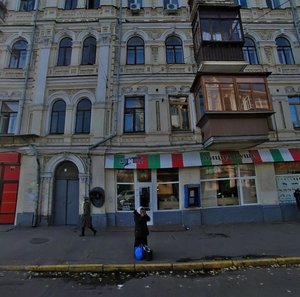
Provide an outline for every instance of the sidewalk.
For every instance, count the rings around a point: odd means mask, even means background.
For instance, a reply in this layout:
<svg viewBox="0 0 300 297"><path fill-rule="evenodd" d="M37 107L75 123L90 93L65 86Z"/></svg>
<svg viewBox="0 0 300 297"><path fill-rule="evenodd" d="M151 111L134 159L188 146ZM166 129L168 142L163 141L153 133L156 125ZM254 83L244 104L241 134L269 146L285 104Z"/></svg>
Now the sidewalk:
<svg viewBox="0 0 300 297"><path fill-rule="evenodd" d="M0 270L22 270L105 271L111 271L122 270L126 271L188 269L214 268L283 264L300 264L300 222L290 222L286 223L258 224L238 224L191 226L187 228L183 226L151 226L148 242L154 253L154 258L152 262L136 261L133 256L133 228L116 228L97 229L97 235L93 236L91 231L86 229L86 237L79 237L79 228L67 226L56 227L30 227L0 226Z"/></svg>

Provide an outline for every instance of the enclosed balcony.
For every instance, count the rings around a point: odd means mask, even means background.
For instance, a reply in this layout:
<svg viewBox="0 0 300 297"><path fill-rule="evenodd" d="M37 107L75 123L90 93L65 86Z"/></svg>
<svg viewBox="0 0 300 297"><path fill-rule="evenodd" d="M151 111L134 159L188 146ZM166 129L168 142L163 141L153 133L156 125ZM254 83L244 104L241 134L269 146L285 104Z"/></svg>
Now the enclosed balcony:
<svg viewBox="0 0 300 297"><path fill-rule="evenodd" d="M266 78L266 74L252 74L246 73L242 74L228 75L199 73L196 77L192 88L195 98L197 121L197 126L201 128L203 144L205 148L216 150L246 149L262 143L268 141L268 135L270 130L269 123L269 119L273 112L271 101L268 92Z"/></svg>
<svg viewBox="0 0 300 297"><path fill-rule="evenodd" d="M6 5L5 6L4 1L0 1L0 23L3 24L4 22L5 16L7 12Z"/></svg>
<svg viewBox="0 0 300 297"><path fill-rule="evenodd" d="M214 5L200 2L193 9L195 12L192 17L192 23L195 58L200 72L221 72L225 73L232 72L241 72L245 68L247 64L244 60L242 48L244 43L244 39L240 14L239 7L232 5L227 5L216 3Z"/></svg>

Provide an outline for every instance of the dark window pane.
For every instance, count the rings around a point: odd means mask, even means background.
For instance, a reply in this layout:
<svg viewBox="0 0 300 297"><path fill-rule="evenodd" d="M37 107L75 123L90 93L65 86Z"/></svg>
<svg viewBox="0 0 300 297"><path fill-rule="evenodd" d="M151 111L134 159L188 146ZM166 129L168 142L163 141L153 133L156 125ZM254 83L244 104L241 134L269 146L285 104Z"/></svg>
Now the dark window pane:
<svg viewBox="0 0 300 297"><path fill-rule="evenodd" d="M57 101L53 104L51 116L50 133L53 134L60 134L64 133L65 117L66 105L64 101L62 100L58 100L60 101Z"/></svg>
<svg viewBox="0 0 300 297"><path fill-rule="evenodd" d="M95 64L96 52L96 39L93 37L89 37L84 41L83 45L82 60L82 64L85 65L91 65Z"/></svg>
<svg viewBox="0 0 300 297"><path fill-rule="evenodd" d="M138 37L134 37L127 41L127 64L144 64L144 41L140 38Z"/></svg>
<svg viewBox="0 0 300 297"><path fill-rule="evenodd" d="M78 103L76 117L76 122L75 133L89 133L90 131L91 111L91 104L90 100L86 99L83 99Z"/></svg>
<svg viewBox="0 0 300 297"><path fill-rule="evenodd" d="M66 0L65 5L65 9L73 9L77 8L77 2L79 1L75 0Z"/></svg>
<svg viewBox="0 0 300 297"><path fill-rule="evenodd" d="M60 66L65 66L70 65L71 61L72 49L72 39L70 38L66 38L62 39L59 46L58 61L57 65Z"/></svg>

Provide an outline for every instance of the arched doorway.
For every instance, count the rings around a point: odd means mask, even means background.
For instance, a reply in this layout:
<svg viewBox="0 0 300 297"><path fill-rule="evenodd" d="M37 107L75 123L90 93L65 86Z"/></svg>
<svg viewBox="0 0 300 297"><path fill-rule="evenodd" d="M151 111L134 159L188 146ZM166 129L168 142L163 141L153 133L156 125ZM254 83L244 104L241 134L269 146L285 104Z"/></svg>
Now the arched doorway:
<svg viewBox="0 0 300 297"><path fill-rule="evenodd" d="M77 225L79 216L79 185L78 170L75 164L69 161L65 161L58 165L55 171L54 193L53 200L54 203L53 208L53 225Z"/></svg>

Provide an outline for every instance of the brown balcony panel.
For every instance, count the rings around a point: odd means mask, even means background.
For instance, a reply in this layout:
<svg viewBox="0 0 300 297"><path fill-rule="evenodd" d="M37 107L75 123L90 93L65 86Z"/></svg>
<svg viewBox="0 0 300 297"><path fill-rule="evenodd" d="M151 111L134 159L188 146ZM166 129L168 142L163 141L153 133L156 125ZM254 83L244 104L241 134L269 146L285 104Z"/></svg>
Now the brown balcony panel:
<svg viewBox="0 0 300 297"><path fill-rule="evenodd" d="M242 149L250 148L254 146L267 141L269 129L268 123L268 119L273 112L266 112L264 113L241 113L234 115L231 113L208 113L203 116L198 123L198 125L202 131L204 148L219 150Z"/></svg>

